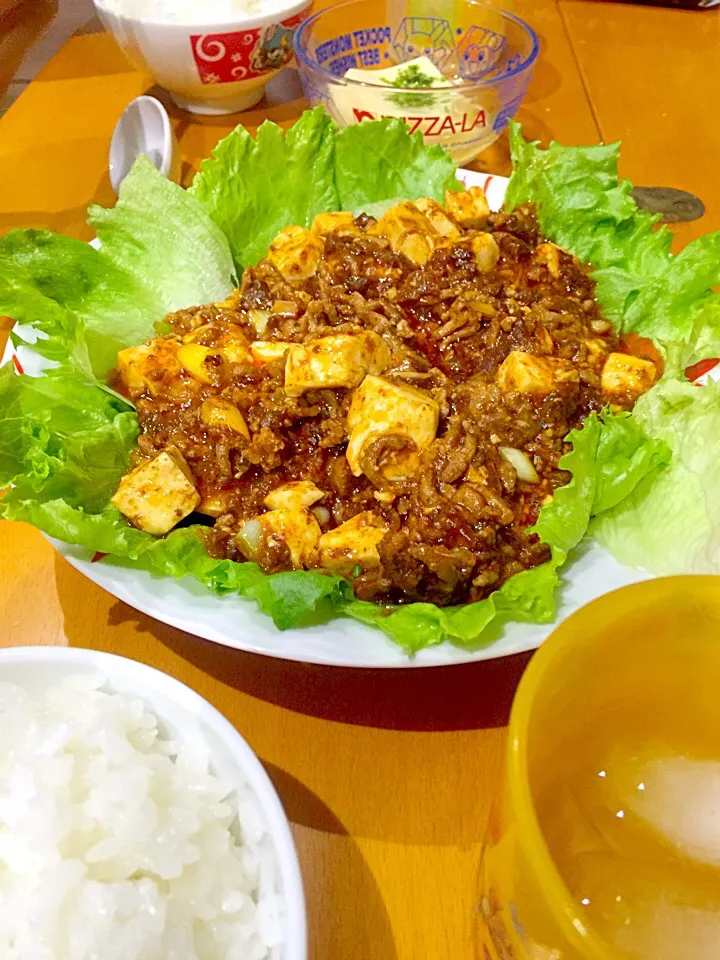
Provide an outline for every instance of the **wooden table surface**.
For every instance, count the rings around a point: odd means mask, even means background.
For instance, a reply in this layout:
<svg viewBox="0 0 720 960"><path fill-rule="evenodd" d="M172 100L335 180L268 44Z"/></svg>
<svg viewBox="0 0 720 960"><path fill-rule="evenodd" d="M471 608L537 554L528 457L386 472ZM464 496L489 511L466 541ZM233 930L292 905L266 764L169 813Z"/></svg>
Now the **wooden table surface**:
<svg viewBox="0 0 720 960"><path fill-rule="evenodd" d="M188 683L217 706L241 730L267 766L293 823L306 885L312 960L455 960L471 956L478 859L491 797L499 787L508 708L527 657L442 669L394 672L341 670L300 665L229 651L159 624L107 595L63 561L33 528L5 522L0 527L0 645L61 644L102 649L150 663ZM512 7L539 31L543 51L520 116L527 136L575 144L623 138L622 173L638 184L682 187L698 195L707 206L705 218L677 229L677 246L720 225L720 183L715 164L720 152L716 70L720 36L720 14L572 0L517 0ZM92 27L68 43L0 121L0 232L17 226L50 228L89 239L84 212L89 202L113 203L107 172L108 144L114 124L128 100L150 89L149 78L131 69L108 37ZM182 150L185 181L238 118L197 118L172 110ZM287 70L270 85L267 101L240 118L252 129L267 116L287 126L305 106L294 70ZM503 140L479 160L480 169L508 173L507 147Z"/></svg>

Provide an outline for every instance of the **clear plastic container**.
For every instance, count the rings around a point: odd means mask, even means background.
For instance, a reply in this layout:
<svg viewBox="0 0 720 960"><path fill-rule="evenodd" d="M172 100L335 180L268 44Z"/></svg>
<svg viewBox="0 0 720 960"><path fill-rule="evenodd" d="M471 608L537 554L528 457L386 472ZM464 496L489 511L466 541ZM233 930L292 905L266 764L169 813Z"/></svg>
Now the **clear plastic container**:
<svg viewBox="0 0 720 960"><path fill-rule="evenodd" d="M341 126L386 116L403 117L411 131L420 131L428 145L441 144L460 165L469 161L496 139L519 108L526 92L539 51L539 40L530 26L515 16L475 0L455 0L442 5L441 15L424 15L429 9L427 2L408 4L399 0L387 3L376 0L350 0L314 14L301 25L295 36L297 63L304 89L312 105L322 104ZM361 79L345 77L348 70L378 71L421 58L428 59L441 79L428 86L422 68L405 77L412 85L388 83L369 74Z"/></svg>

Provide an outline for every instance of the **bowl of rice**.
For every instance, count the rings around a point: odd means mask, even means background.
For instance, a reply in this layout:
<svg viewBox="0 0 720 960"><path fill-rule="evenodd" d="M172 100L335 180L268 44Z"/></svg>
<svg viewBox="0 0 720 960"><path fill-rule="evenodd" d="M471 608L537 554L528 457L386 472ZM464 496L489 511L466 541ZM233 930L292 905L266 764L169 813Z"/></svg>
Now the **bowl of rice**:
<svg viewBox="0 0 720 960"><path fill-rule="evenodd" d="M178 681L138 662L99 652L57 647L27 647L0 651L0 958L11 960L306 960L306 921L302 883L290 827L276 792L256 755L231 724L203 698Z"/></svg>
<svg viewBox="0 0 720 960"><path fill-rule="evenodd" d="M199 114L222 115L251 108L261 99L268 80L292 59L294 34L298 26L310 12L312 0L94 0L96 10L103 24L135 66L152 74L156 82L167 89L180 107Z"/></svg>

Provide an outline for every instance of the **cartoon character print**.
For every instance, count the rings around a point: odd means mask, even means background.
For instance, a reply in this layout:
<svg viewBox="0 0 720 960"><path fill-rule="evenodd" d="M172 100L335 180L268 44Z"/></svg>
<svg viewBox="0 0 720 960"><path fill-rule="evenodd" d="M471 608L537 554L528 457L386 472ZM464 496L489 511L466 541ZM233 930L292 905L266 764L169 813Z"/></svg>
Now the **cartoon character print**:
<svg viewBox="0 0 720 960"><path fill-rule="evenodd" d="M452 30L447 20L433 17L404 17L393 38L393 47L399 63L421 56L427 56L440 68L454 54L455 46Z"/></svg>
<svg viewBox="0 0 720 960"><path fill-rule="evenodd" d="M292 42L296 28L309 13L310 6L279 23L267 27L219 34L194 34L189 37L200 80L205 84L216 84L231 83L257 77L284 65L292 58Z"/></svg>
<svg viewBox="0 0 720 960"><path fill-rule="evenodd" d="M287 63L292 58L292 43L294 28L289 28L281 24L275 24L262 30L257 44L252 52L250 60L251 68L258 73L281 67Z"/></svg>
<svg viewBox="0 0 720 960"><path fill-rule="evenodd" d="M476 80L482 77L488 79L500 71L507 45L506 38L484 27L472 26L464 35L458 45L458 69L459 75L468 80Z"/></svg>

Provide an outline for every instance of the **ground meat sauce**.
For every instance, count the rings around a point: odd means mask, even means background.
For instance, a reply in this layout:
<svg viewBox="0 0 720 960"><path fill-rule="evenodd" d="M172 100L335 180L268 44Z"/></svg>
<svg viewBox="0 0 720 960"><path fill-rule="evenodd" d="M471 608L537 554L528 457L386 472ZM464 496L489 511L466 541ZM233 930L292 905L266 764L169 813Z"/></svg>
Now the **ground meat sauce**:
<svg viewBox="0 0 720 960"><path fill-rule="evenodd" d="M572 256L543 240L533 210L525 206L512 213L491 214L484 227L496 241L500 256L494 268L481 273L468 240L478 229L461 229L461 239L435 249L421 267L394 249L388 239L364 233L376 221L365 216L354 221L353 230L327 235L316 270L306 279L286 279L268 259L245 271L240 290L223 304L180 311L166 318L173 332L165 338L176 345L187 340L210 349L232 340L248 346L257 340L302 343L329 335L370 330L382 336L392 358L382 375L387 382L420 388L437 401L440 413L436 439L422 451L415 476L390 483L372 465L383 450L366 451L363 475L353 476L346 455L351 388L311 389L296 397L285 393L285 357L255 364L219 350L204 360L205 383L183 370L159 372L152 389L134 388L141 432L134 466L173 446L185 457L212 525L206 531L210 555L244 561L236 536L248 520L266 512L265 496L288 481L311 480L325 495L312 509L323 533L368 510L383 520L387 531L377 546L379 561L368 570L358 566L349 575L358 598L387 602L427 601L444 605L483 599L514 574L549 560L550 550L528 531L555 490L570 479L557 465L569 446L564 439L588 414L609 404L600 386L605 358L620 345L599 307L588 269ZM570 361L577 373L542 396L499 388L498 369L512 351ZM204 399L221 396L241 411L250 435L207 424L199 414ZM268 538L255 558L268 573L291 569L290 553L282 538ZM525 452L532 466L533 483L521 478L506 449ZM630 409L635 397L612 397L613 406ZM114 385L133 394L121 376Z"/></svg>

